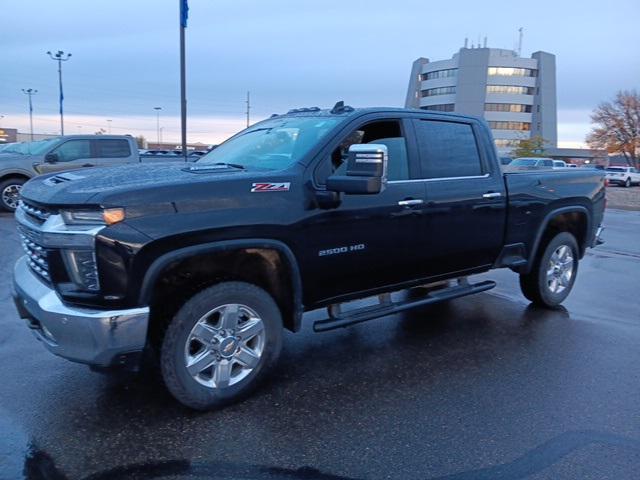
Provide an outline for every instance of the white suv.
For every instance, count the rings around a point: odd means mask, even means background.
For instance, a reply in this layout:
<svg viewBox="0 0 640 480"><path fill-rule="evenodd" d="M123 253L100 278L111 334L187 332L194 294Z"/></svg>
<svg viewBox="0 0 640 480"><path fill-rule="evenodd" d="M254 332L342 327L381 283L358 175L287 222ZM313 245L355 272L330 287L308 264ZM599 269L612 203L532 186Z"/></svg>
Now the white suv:
<svg viewBox="0 0 640 480"><path fill-rule="evenodd" d="M610 184L622 185L626 187L629 187L634 184L636 185L640 185L640 174L637 169L630 167L608 167L606 170L606 178Z"/></svg>

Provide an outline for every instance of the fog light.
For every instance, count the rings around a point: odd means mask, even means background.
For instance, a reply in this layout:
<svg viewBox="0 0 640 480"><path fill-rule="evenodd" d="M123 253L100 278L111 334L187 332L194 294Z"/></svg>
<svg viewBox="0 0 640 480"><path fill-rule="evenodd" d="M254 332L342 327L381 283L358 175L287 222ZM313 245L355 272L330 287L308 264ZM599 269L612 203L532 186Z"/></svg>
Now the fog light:
<svg viewBox="0 0 640 480"><path fill-rule="evenodd" d="M98 291L100 287L99 283L96 259L95 254L92 250L65 250L63 253L67 270L72 281L82 290L94 291Z"/></svg>

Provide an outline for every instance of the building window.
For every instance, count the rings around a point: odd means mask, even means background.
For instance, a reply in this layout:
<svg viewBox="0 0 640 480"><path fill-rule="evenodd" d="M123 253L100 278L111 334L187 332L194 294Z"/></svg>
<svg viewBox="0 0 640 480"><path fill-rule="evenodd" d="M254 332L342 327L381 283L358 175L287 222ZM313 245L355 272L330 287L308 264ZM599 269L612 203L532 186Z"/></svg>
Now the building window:
<svg viewBox="0 0 640 480"><path fill-rule="evenodd" d="M449 69L439 70L421 74L420 79L423 81L427 80L431 80L441 78L455 77L457 74L457 69Z"/></svg>
<svg viewBox="0 0 640 480"><path fill-rule="evenodd" d="M487 93L508 94L517 94L534 95L535 91L534 87L519 86L497 85L487 85Z"/></svg>
<svg viewBox="0 0 640 480"><path fill-rule="evenodd" d="M529 113L533 110L531 105L518 104L502 103L485 103L485 111L509 112L518 113Z"/></svg>
<svg viewBox="0 0 640 480"><path fill-rule="evenodd" d="M424 97L434 96L438 95L455 94L456 92L456 86L449 86L443 87L433 88L421 91L421 96Z"/></svg>
<svg viewBox="0 0 640 480"><path fill-rule="evenodd" d="M448 112L453 112L454 110L454 104L437 104L435 105L424 106L420 109L427 110L435 111Z"/></svg>
<svg viewBox="0 0 640 480"><path fill-rule="evenodd" d="M489 125L492 130L512 130L529 131L531 128L531 124L527 122L522 122L500 121L488 121Z"/></svg>
<svg viewBox="0 0 640 480"><path fill-rule="evenodd" d="M505 67L488 67L488 76L495 76L497 75L502 76L512 76L533 77L537 77L537 70L529 69L525 68Z"/></svg>

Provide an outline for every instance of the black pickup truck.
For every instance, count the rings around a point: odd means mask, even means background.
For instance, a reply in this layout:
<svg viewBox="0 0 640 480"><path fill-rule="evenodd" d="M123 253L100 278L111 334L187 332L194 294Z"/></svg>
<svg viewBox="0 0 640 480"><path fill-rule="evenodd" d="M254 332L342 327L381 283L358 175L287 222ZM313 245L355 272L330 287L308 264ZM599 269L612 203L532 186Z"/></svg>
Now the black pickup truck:
<svg viewBox="0 0 640 480"><path fill-rule="evenodd" d="M117 366L133 368L150 357L158 360L166 386L181 403L196 409L210 409L235 399L253 389L279 357L284 329L300 331L304 311L327 307L327 318L313 323L316 331L330 330L412 308L487 290L495 285L493 281L469 282L467 276L503 266L519 273L522 292L530 301L553 308L566 298L575 282L579 258L599 242L606 197L603 173L592 170L502 172L488 127L482 120L460 115L402 109L354 109L339 102L333 109L304 108L271 117L244 130L195 163L136 165L51 174L34 179L25 184L16 217L25 253L14 270L15 302L19 313L40 341L54 354L101 369ZM368 297L379 300L377 305L362 307L363 301L344 309L345 303ZM405 296L393 292L420 286L422 294Z"/></svg>

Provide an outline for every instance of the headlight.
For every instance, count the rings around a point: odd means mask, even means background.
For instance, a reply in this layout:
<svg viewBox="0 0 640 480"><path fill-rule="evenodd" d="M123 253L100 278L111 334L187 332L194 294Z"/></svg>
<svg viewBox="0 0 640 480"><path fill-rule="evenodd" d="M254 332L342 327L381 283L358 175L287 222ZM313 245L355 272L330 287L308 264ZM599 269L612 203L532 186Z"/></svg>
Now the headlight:
<svg viewBox="0 0 640 480"><path fill-rule="evenodd" d="M112 225L125 219L125 210L122 208L107 208L109 209L93 210L74 210L62 211L61 214L66 225Z"/></svg>
<svg viewBox="0 0 640 480"><path fill-rule="evenodd" d="M80 289L90 291L98 291L100 288L95 254L93 250L63 250L62 254L66 265L67 270L71 279Z"/></svg>

